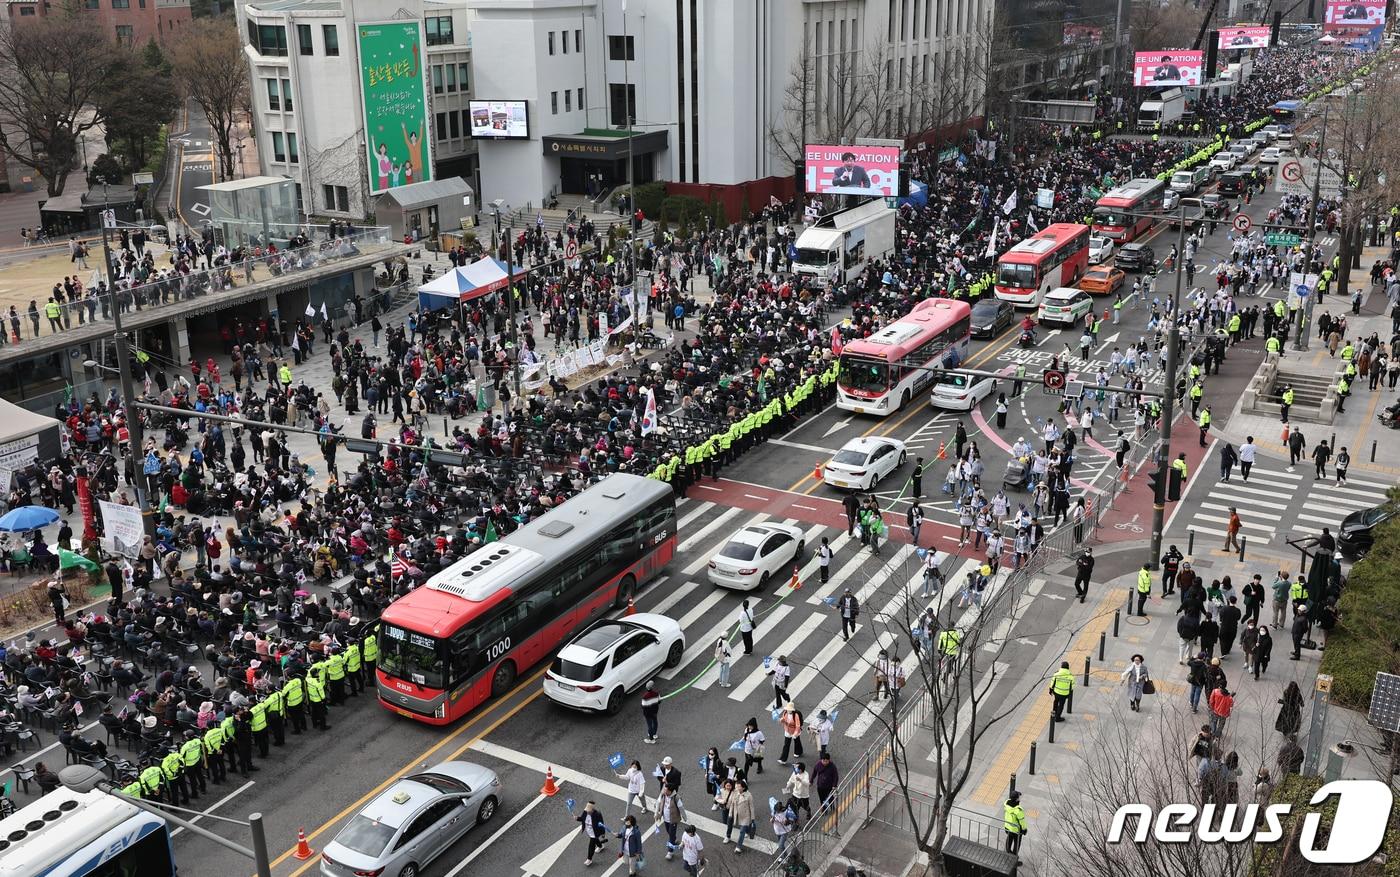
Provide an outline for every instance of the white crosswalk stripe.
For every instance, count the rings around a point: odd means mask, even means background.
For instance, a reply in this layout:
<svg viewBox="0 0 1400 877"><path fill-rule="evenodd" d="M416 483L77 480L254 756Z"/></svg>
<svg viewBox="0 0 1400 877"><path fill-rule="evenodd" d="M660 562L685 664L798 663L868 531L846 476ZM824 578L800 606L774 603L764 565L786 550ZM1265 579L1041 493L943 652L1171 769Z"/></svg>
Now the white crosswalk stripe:
<svg viewBox="0 0 1400 877"><path fill-rule="evenodd" d="M1193 507L1188 527L1198 534L1224 540L1232 507L1241 518L1241 534L1252 542L1280 542L1292 529L1316 530L1323 526L1336 527L1347 514L1371 507L1385 501L1387 486L1381 482L1350 479L1340 486L1331 480L1314 480L1302 472L1288 472L1255 464L1246 483L1237 469L1229 482L1217 481L1210 486L1207 497Z"/></svg>

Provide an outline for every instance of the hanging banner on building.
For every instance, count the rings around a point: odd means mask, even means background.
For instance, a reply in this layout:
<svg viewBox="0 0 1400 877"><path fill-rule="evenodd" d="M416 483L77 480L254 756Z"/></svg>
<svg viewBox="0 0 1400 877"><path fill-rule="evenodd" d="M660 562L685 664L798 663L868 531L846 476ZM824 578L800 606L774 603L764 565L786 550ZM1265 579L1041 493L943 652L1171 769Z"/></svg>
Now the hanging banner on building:
<svg viewBox="0 0 1400 877"><path fill-rule="evenodd" d="M114 553L133 558L137 557L144 533L141 511L136 507L99 500L99 505L103 518L105 535L111 543L111 549Z"/></svg>
<svg viewBox="0 0 1400 877"><path fill-rule="evenodd" d="M805 149L805 191L814 194L845 194L895 197L897 193L900 151L899 147L807 145Z"/></svg>
<svg viewBox="0 0 1400 877"><path fill-rule="evenodd" d="M371 194L379 194L391 188L430 180L432 165L430 150L431 132L428 121L420 21L399 21L358 26L361 84Z"/></svg>
<svg viewBox="0 0 1400 877"><path fill-rule="evenodd" d="M1238 27L1222 28L1219 32L1219 48L1223 50L1234 49L1253 49L1268 48L1272 29L1267 26L1250 26L1248 27Z"/></svg>
<svg viewBox="0 0 1400 877"><path fill-rule="evenodd" d="M1100 45L1103 41L1104 28L1100 26L1070 23L1064 23L1063 28L1062 41L1063 45Z"/></svg>
<svg viewBox="0 0 1400 877"><path fill-rule="evenodd" d="M1141 52L1135 53L1134 68L1134 85L1138 87L1162 87L1196 85L1202 83L1203 52L1198 50L1169 50L1167 51Z"/></svg>
<svg viewBox="0 0 1400 877"><path fill-rule="evenodd" d="M1386 3L1373 0L1328 0L1325 12L1324 30L1328 32L1369 30L1384 24Z"/></svg>

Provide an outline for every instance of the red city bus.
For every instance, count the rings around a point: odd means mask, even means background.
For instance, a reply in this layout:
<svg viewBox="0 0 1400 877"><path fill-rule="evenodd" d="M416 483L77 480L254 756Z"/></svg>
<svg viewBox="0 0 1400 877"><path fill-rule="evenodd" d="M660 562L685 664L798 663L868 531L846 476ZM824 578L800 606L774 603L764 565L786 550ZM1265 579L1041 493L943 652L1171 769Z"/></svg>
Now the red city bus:
<svg viewBox="0 0 1400 877"><path fill-rule="evenodd" d="M1133 179L1103 194L1097 202L1093 212L1096 232L1113 240L1118 244L1130 242L1151 228L1154 221L1151 217L1131 214L1155 214L1161 212L1167 185L1165 181L1154 178Z"/></svg>
<svg viewBox="0 0 1400 877"><path fill-rule="evenodd" d="M503 539L475 551L390 605L381 616L377 686L380 703L401 715L430 724L445 725L459 719L488 698L508 693L520 674L552 653L571 633L615 607L623 606L672 559L676 546L676 513L673 489L664 482L628 474L613 474Z"/></svg>
<svg viewBox="0 0 1400 877"><path fill-rule="evenodd" d="M1043 292L1062 286L1072 286L1088 267L1089 226L1069 223L1055 223L1015 245L1001 256L996 267L994 293L997 298L1025 308L1036 308Z"/></svg>

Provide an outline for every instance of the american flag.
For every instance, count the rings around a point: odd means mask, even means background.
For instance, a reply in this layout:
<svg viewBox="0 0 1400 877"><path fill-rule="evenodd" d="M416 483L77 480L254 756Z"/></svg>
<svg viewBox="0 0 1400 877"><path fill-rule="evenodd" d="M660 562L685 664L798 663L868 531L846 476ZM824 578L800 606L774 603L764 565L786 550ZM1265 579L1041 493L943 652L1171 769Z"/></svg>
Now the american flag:
<svg viewBox="0 0 1400 877"><path fill-rule="evenodd" d="M408 561L397 551L393 556L391 563L391 579L395 579L408 573L409 567Z"/></svg>

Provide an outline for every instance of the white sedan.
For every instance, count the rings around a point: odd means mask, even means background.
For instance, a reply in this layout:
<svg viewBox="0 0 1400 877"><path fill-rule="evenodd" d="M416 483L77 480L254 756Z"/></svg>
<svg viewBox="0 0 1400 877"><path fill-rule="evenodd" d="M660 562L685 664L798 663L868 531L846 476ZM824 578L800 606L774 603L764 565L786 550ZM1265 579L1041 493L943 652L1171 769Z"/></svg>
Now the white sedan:
<svg viewBox="0 0 1400 877"><path fill-rule="evenodd" d="M751 590L757 587L765 587L772 578L783 579L790 575L792 566L800 561L805 551L804 533L801 528L781 523L749 524L736 532L708 563L708 576L711 583L724 587Z"/></svg>
<svg viewBox="0 0 1400 877"><path fill-rule="evenodd" d="M1095 235L1090 237L1089 246L1089 263L1094 264L1100 264L1112 256L1114 252L1114 243L1112 239L1102 236Z"/></svg>
<svg viewBox="0 0 1400 877"><path fill-rule="evenodd" d="M685 650L685 640L679 623L669 617L652 613L636 613L625 617L598 620L564 646L551 664L543 682L544 693L555 703L576 709L614 714L620 710L625 695L642 687L661 668L678 666Z"/></svg>
<svg viewBox="0 0 1400 877"><path fill-rule="evenodd" d="M825 483L834 487L870 491L879 480L900 468L908 460L904 442L886 437L865 436L853 439L841 448L823 468L822 477Z"/></svg>

